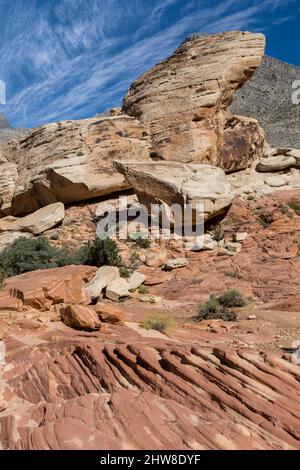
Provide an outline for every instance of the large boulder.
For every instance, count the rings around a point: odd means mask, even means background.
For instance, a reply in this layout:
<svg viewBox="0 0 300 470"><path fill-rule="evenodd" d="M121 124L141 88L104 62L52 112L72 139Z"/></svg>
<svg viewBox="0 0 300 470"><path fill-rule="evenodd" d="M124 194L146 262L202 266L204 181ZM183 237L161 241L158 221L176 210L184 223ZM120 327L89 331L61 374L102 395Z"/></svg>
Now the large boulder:
<svg viewBox="0 0 300 470"><path fill-rule="evenodd" d="M124 321L124 315L123 311L114 305L110 305L102 302L98 302L95 307L95 311L98 316L102 322L114 324L119 323L123 323Z"/></svg>
<svg viewBox="0 0 300 470"><path fill-rule="evenodd" d="M33 236L30 234L17 231L15 232L9 231L5 231L1 233L0 234L0 252L4 251L6 248L20 238L30 238Z"/></svg>
<svg viewBox="0 0 300 470"><path fill-rule="evenodd" d="M87 284L85 289L87 294L92 300L97 299L102 296L102 291L106 288L108 284L112 282L115 278L119 277L119 271L118 267L112 266L101 266L97 271L95 275L91 281Z"/></svg>
<svg viewBox="0 0 300 470"><path fill-rule="evenodd" d="M184 164L176 162L152 162L148 163L136 162L125 162L115 161L114 165L125 177L129 184L133 186L141 204L143 204L151 212L151 204L158 204L165 203L168 207L178 203L183 209L186 204L191 204L196 210L196 205L203 205L205 220L213 218L225 212L232 202L233 195L230 191L230 186L226 181L226 177L223 170L213 166L201 164Z"/></svg>
<svg viewBox="0 0 300 470"><path fill-rule="evenodd" d="M85 306L79 305L67 305L66 307L62 307L61 311L61 315L62 319L66 326L74 329L91 331L95 330L99 330L101 327L101 322L97 314L93 308Z"/></svg>
<svg viewBox="0 0 300 470"><path fill-rule="evenodd" d="M143 124L148 126L153 145L152 154L153 159L173 160L184 163L195 162L216 165L228 171L239 170L248 167L255 158L261 155L264 144L264 134L256 120L232 115L226 110L232 102L235 92L249 79L260 64L264 54L265 40L264 35L236 31L191 39L183 43L170 58L162 62L134 82L124 100L123 110L128 114L138 118Z"/></svg>
<svg viewBox="0 0 300 470"><path fill-rule="evenodd" d="M7 216L0 220L0 232L25 232L30 233L34 235L38 235L54 227L63 220L65 215L64 204L59 202L42 208L22 218L18 218L13 216Z"/></svg>
<svg viewBox="0 0 300 470"><path fill-rule="evenodd" d="M85 285L94 275L96 268L88 266L67 266L65 267L29 272L7 279L5 283L5 287L0 292L0 304L4 309L6 301L9 305L15 299L19 300L24 307L29 307L43 311L47 311L53 306L60 304L68 304L87 305L91 303L91 299L85 291Z"/></svg>
<svg viewBox="0 0 300 470"><path fill-rule="evenodd" d="M48 124L35 129L26 137L0 146L0 202L2 215L10 214L17 215L33 212L44 206L57 202L70 203L104 195L129 188L121 175L114 170L112 162L115 158L129 160L149 160L149 145L148 136L143 127L136 119L125 115L113 117L95 118L76 121L68 121Z"/></svg>

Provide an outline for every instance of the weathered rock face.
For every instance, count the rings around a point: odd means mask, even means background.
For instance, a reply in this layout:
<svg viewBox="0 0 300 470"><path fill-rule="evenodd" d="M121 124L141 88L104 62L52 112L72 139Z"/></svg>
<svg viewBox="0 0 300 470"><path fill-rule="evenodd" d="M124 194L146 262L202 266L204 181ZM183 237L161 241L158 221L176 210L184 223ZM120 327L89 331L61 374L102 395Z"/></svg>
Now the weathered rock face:
<svg viewBox="0 0 300 470"><path fill-rule="evenodd" d="M113 169L112 162L115 158L122 159L149 160L149 146L147 134L140 123L134 119L125 115L107 118L96 118L78 121L70 121L54 123L39 127L25 138L13 141L0 147L0 169L1 175L0 182L1 210L3 214L10 213L16 215L32 212L43 206L57 202L70 203L104 195L128 188L122 176Z"/></svg>
<svg viewBox="0 0 300 470"><path fill-rule="evenodd" d="M95 311L90 307L79 305L68 305L61 309L61 315L63 321L68 327L81 330L97 330L101 328L101 323Z"/></svg>
<svg viewBox="0 0 300 470"><path fill-rule="evenodd" d="M18 239L24 237L29 238L33 235L26 233L15 231L13 232L9 231L5 231L1 233L0 234L0 252L4 250L7 246L11 244Z"/></svg>
<svg viewBox="0 0 300 470"><path fill-rule="evenodd" d="M96 313L99 317L102 322L114 324L119 323L123 323L124 321L124 314L122 310L113 305L106 304L102 302L98 302L95 307L95 311Z"/></svg>
<svg viewBox="0 0 300 470"><path fill-rule="evenodd" d="M5 284L5 288L0 291L0 308L5 310L15 299L20 301L20 309L30 307L42 311L46 311L59 304L79 304L87 305L92 301L85 290L85 285L95 274L96 268L88 266L66 266L66 267L30 272L14 277L8 279Z"/></svg>
<svg viewBox="0 0 300 470"><path fill-rule="evenodd" d="M22 218L17 218L12 216L8 216L0 220L0 232L25 232L30 233L34 235L38 235L54 227L63 220L65 215L64 204L59 202L42 208L33 213Z"/></svg>
<svg viewBox="0 0 300 470"><path fill-rule="evenodd" d="M136 162L121 162L117 161L113 164L125 177L128 183L132 185L138 197L141 204L143 204L150 210L151 204L159 204L163 202L168 206L175 204L182 206L190 203L195 209L197 204L203 204L205 221L223 213L230 206L233 196L230 192L230 185L227 184L225 175L222 169L208 165L198 164L183 164L175 162L152 162L148 163Z"/></svg>
<svg viewBox="0 0 300 470"><path fill-rule="evenodd" d="M185 163L193 162L214 164L228 171L243 169L247 167L255 157L260 156L264 142L264 134L256 120L232 115L225 110L231 104L235 92L249 79L260 64L264 53L265 39L263 35L244 32L230 32L222 34L203 37L185 42L170 58L162 62L133 83L124 101L123 109L130 115L139 118L143 124L148 125L153 144L152 155L155 159L173 160Z"/></svg>
<svg viewBox="0 0 300 470"><path fill-rule="evenodd" d="M0 445L3 450L116 450L124 449L187 450L260 450L300 449L299 404L299 367L271 354L260 355L255 352L233 350L223 345L211 349L198 345L199 338L222 341L222 336L193 330L183 343L142 337L126 326L108 325L107 330L91 333L77 332L66 327L49 332L41 328L34 333L27 322L19 331L10 327L5 337L9 348L1 379L0 414ZM32 343L28 339L29 333L33 339Z"/></svg>

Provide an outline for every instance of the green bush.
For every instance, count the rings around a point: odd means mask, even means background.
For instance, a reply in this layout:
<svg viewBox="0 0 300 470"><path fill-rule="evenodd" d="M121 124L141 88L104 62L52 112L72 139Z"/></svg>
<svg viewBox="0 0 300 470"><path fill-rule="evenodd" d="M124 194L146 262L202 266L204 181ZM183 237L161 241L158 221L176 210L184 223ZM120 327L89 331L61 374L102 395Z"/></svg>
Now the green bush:
<svg viewBox="0 0 300 470"><path fill-rule="evenodd" d="M146 249L150 248L151 244L151 241L147 234L142 232L133 232L135 233L131 233L128 239L129 242L133 242L138 246L141 248Z"/></svg>
<svg viewBox="0 0 300 470"><path fill-rule="evenodd" d="M31 271L40 270L75 264L81 264L99 267L105 265L109 265L120 266L122 262L116 242L109 239L105 240L96 239L92 242L79 249L79 251L73 254L64 248L59 248L52 246L46 238L41 236L36 238L28 238L22 237L18 239L6 248L0 255L0 269L3 273L3 275L9 277Z"/></svg>
<svg viewBox="0 0 300 470"><path fill-rule="evenodd" d="M99 267L104 265L115 266L121 266L122 262L118 247L116 242L110 239L103 239L95 238L92 242L81 248L75 256L77 264L81 264L94 266Z"/></svg>
<svg viewBox="0 0 300 470"><path fill-rule="evenodd" d="M300 203L295 201L292 201L288 203L288 205L299 217L300 215Z"/></svg>
<svg viewBox="0 0 300 470"><path fill-rule="evenodd" d="M219 319L226 321L235 321L237 318L236 314L227 308L240 307L245 305L246 301L243 295L238 291L233 289L223 293L218 297L214 294L211 295L208 301L200 306L199 311L196 317L196 321Z"/></svg>
<svg viewBox="0 0 300 470"><path fill-rule="evenodd" d="M225 307L241 307L245 306L246 302L246 301L242 293L235 289L231 289L223 293L219 298L219 303Z"/></svg>
<svg viewBox="0 0 300 470"><path fill-rule="evenodd" d="M207 302L201 305L200 308L199 315L203 317L204 318L210 318L219 312L219 311L221 307L217 297L213 294L212 294Z"/></svg>
<svg viewBox="0 0 300 470"><path fill-rule="evenodd" d="M64 249L60 249L52 246L47 239L43 237L33 238L29 238L21 237L7 247L0 255L0 268L7 277L24 273L29 271L33 271L37 270L63 266L74 263L73 257Z"/></svg>
<svg viewBox="0 0 300 470"><path fill-rule="evenodd" d="M121 277L127 279L131 276L131 272L125 267L123 266L119 268L119 272Z"/></svg>
<svg viewBox="0 0 300 470"><path fill-rule="evenodd" d="M224 235L223 228L221 223L217 223L213 228L212 227L211 234L213 238L216 242L220 242L224 237Z"/></svg>
<svg viewBox="0 0 300 470"><path fill-rule="evenodd" d="M139 294L143 295L148 294L149 290L148 287L143 284L138 288L138 290Z"/></svg>
<svg viewBox="0 0 300 470"><path fill-rule="evenodd" d="M4 272L1 268L0 273L0 288L1 290L4 286L5 281L5 277L6 277Z"/></svg>
<svg viewBox="0 0 300 470"><path fill-rule="evenodd" d="M175 325L174 319L166 315L158 314L153 314L148 316L145 320L141 322L140 326L145 329L148 330L153 330L158 331L162 333L166 333L171 327Z"/></svg>

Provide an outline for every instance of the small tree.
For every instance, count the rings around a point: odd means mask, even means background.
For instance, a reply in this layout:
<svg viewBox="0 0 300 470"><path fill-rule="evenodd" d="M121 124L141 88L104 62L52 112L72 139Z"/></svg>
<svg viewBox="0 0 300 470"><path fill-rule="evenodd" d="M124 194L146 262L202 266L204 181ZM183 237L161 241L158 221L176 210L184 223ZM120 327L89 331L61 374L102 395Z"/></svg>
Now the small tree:
<svg viewBox="0 0 300 470"><path fill-rule="evenodd" d="M235 289L231 289L223 293L219 298L219 303L225 307L241 307L245 306L246 302L246 301L242 293Z"/></svg>
<svg viewBox="0 0 300 470"><path fill-rule="evenodd" d="M6 276L13 276L27 272L72 264L73 260L71 255L64 249L60 249L52 246L47 239L43 237L33 238L29 238L21 237L8 246L0 255L0 268Z"/></svg>
<svg viewBox="0 0 300 470"><path fill-rule="evenodd" d="M122 259L119 253L119 250L116 242L110 239L103 239L95 238L94 240L85 246L80 249L76 256L77 260L79 264L89 265L99 267L104 265L117 266L121 266L122 262Z"/></svg>

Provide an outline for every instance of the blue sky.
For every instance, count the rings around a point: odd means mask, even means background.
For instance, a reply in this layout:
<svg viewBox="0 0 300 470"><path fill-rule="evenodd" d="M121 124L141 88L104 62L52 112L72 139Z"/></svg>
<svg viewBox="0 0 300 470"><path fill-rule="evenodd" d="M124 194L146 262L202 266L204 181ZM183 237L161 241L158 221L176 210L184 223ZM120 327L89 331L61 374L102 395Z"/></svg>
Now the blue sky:
<svg viewBox="0 0 300 470"><path fill-rule="evenodd" d="M106 109L120 104L123 96L132 81L153 65L170 54L186 36L193 32L207 32L211 33L234 29L261 31L267 35L267 54L300 66L299 42L300 0L112 0L0 0L0 78L7 83L7 104L0 106L0 111L8 116L13 125L20 127L30 127L57 120L82 118L91 116Z"/></svg>

